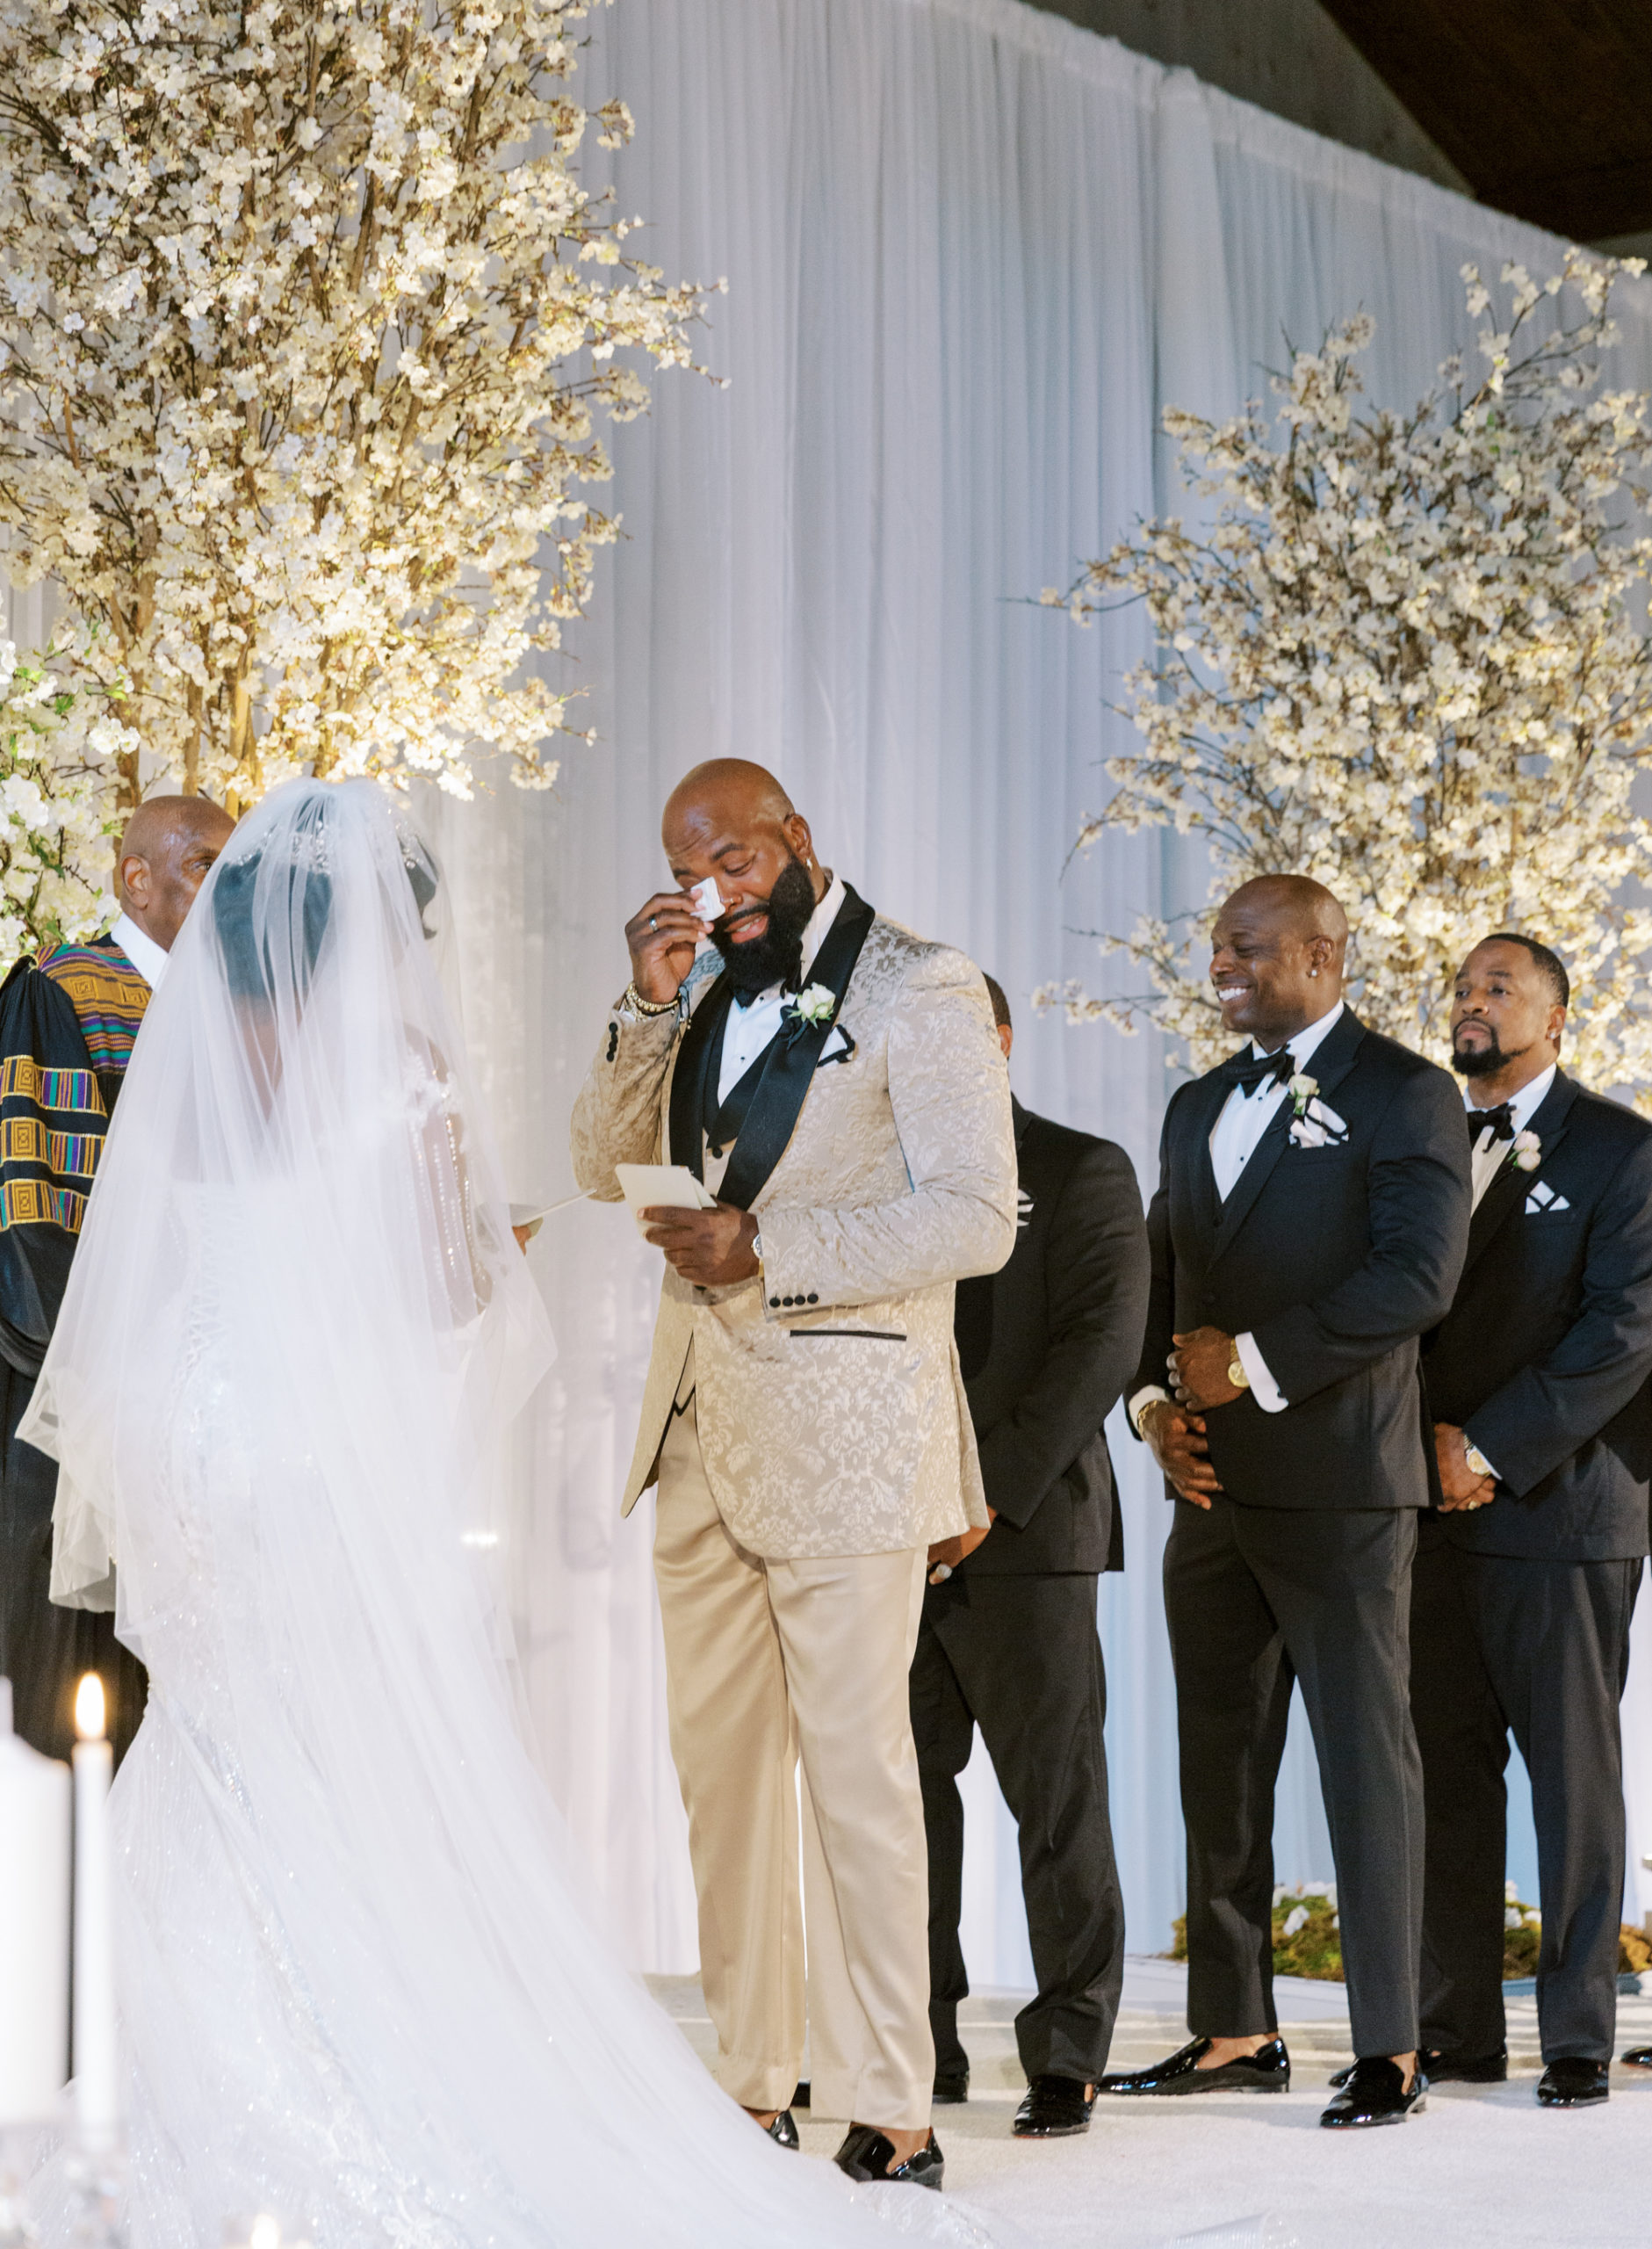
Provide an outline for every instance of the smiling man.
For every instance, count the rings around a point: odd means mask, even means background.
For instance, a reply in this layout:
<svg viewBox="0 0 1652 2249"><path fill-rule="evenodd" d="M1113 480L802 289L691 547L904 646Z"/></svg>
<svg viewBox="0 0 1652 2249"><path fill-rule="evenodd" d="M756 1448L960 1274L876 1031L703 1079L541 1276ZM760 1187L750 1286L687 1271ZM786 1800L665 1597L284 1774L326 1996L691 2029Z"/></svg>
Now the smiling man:
<svg viewBox="0 0 1652 2249"><path fill-rule="evenodd" d="M718 2080L783 2145L798 2144L788 2107L802 2064L806 2012L815 2111L849 2124L836 2160L852 2176L940 2186L943 2164L928 2124L934 2059L927 2014L926 1834L906 1688L930 1555L976 1545L991 1521L953 1341L954 1282L1003 1265L1016 1239L1016 1161L1007 1074L980 971L880 916L817 858L811 830L770 773L742 761L717 760L689 773L667 802L661 835L677 889L656 893L626 924L632 980L609 1021L573 1121L574 1165L581 1187L617 1200L615 1164L668 1160L694 1172L718 1197L715 1209L647 1211L667 1269L625 1510L657 1479L655 1565L664 1630L670 1736L689 1822L705 1997L719 2039ZM797 1763L803 1767L803 1912L799 1913Z"/></svg>
<svg viewBox="0 0 1652 2249"><path fill-rule="evenodd" d="M1525 936L1496 934L1473 948L1456 976L1452 1009L1453 1063L1464 1080L1475 1197L1466 1267L1449 1315L1427 1343L1424 1363L1435 1429L1442 1507L1423 1522L1413 1583L1412 1705L1424 1766L1427 1838L1421 2028L1430 2076L1487 2083L1506 2076L1503 1986L1506 1767L1511 1731L1529 1773L1538 1839L1541 1917L1538 2012L1545 2071L1537 2094L1545 2106L1575 2107L1605 2100L1613 2038L1625 1848L1619 1704L1627 1671L1629 1624L1647 1551L1652 1465L1652 1124L1577 1085L1559 1066L1570 990L1565 967L1548 948Z"/></svg>
<svg viewBox="0 0 1652 2249"><path fill-rule="evenodd" d="M1164 1122L1160 1184L1148 1216L1153 1276L1146 1337L1129 1415L1161 1464L1177 1508L1165 1555L1165 1592L1178 1693L1182 1804L1187 1830L1188 2045L1155 2067L1102 2080L1115 2096L1288 2089L1289 2068L1272 1994L1273 1803L1294 1681L1300 1682L1316 1746L1333 1853L1356 2065L1321 2120L1337 2129L1398 2122L1419 2103L1417 1998L1423 1855L1421 1780L1408 1704L1408 1614L1418 1515L1430 1501L1428 1451L1418 1341L1446 1313L1463 1261L1469 1213L1468 1153L1458 1096L1447 1074L1363 1026L1339 997L1348 926L1332 895L1307 878L1271 875L1244 884L1216 915L1211 974L1225 1028L1249 1041L1231 1059L1173 1095Z"/></svg>

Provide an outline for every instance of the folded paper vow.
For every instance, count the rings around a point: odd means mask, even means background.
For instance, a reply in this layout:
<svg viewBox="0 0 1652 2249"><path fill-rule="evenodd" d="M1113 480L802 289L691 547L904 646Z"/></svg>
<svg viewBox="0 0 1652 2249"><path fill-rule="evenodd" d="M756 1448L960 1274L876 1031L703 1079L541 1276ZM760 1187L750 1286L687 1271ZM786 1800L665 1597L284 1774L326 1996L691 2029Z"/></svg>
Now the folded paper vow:
<svg viewBox="0 0 1652 2249"><path fill-rule="evenodd" d="M650 1208L715 1209L716 1199L685 1166L617 1164L615 1170L627 1204L642 1233L647 1231L640 1212Z"/></svg>

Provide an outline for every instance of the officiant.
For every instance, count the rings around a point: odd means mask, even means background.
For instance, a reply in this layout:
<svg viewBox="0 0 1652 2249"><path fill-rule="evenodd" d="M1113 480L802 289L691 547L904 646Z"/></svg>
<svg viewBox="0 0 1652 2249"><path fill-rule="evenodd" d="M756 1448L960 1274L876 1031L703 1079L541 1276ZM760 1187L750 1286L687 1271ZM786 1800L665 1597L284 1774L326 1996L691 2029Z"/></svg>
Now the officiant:
<svg viewBox="0 0 1652 2249"><path fill-rule="evenodd" d="M783 2144L797 2144L788 2104L802 2069L806 2002L814 2112L848 2122L837 2161L852 2176L939 2186L943 2162L929 2126L934 2054L927 2018L926 1839L906 1690L930 1549L990 1520L952 1338L955 1281L1001 1266L1015 1242L1015 1160L1007 1075L979 972L963 956L888 921L817 857L812 830L772 775L744 761L717 760L689 773L667 802L661 835L677 889L655 893L626 925L632 980L608 1018L572 1124L574 1168L581 1188L617 1200L615 1165L669 1160L696 1174L717 1197L713 1210L653 1209L649 1236L667 1260L659 1317L624 1509L658 1482L654 1556L664 1630L670 1736L689 1822L704 1995L718 2038L718 2079ZM797 1762L803 1772L803 1906L799 1913Z"/></svg>
<svg viewBox="0 0 1652 2249"><path fill-rule="evenodd" d="M0 1674L11 1680L15 1730L41 1753L65 1759L74 1744L73 1703L79 1676L91 1669L103 1675L116 1755L123 1754L141 1717L145 1683L141 1667L114 1638L111 1614L54 1606L48 1595L57 1464L16 1437L60 1309L104 1140L148 1001L197 892L234 826L226 812L203 797L156 796L133 812L119 844L116 889L122 910L107 935L84 944L57 944L17 964L0 988Z"/></svg>

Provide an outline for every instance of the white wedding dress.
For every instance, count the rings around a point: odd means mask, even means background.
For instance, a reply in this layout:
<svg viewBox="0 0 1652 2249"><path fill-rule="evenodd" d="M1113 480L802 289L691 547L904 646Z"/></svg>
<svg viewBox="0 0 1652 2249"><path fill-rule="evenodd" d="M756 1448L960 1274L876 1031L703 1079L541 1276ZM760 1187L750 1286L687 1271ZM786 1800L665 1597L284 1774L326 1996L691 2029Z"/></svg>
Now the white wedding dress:
<svg viewBox="0 0 1652 2249"><path fill-rule="evenodd" d="M129 1072L27 1436L61 1460L54 1590L96 1602L114 1575L119 1631L151 1671L149 1711L115 1785L119 1992L129 2090L129 2231L133 2249L218 2249L263 2211L319 2249L849 2249L898 2231L965 2243L985 2238L956 2207L909 2187L852 2190L832 2167L775 2148L716 2088L679 2036L592 1934L564 1830L523 1749L493 1585L500 1447L552 1353L541 1306L509 1234L497 1165L461 1062L421 926L434 871L375 785L292 784L242 821L179 937Z"/></svg>

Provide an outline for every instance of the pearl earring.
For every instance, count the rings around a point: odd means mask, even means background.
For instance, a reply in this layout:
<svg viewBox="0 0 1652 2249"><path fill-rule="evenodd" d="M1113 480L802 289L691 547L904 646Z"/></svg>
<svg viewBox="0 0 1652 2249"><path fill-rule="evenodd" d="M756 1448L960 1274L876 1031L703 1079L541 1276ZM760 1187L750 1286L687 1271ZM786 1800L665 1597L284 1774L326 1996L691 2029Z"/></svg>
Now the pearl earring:
<svg viewBox="0 0 1652 2249"><path fill-rule="evenodd" d="M1309 973L1309 979L1317 979L1319 972L1316 969L1311 969Z"/></svg>

